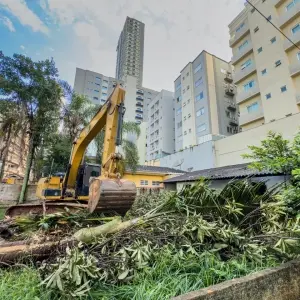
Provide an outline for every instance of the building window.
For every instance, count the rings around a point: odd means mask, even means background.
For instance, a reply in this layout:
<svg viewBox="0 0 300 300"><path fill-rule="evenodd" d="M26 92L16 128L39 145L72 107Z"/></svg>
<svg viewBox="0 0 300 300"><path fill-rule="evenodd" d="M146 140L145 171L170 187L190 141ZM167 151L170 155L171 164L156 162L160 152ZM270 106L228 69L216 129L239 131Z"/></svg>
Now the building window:
<svg viewBox="0 0 300 300"><path fill-rule="evenodd" d="M255 82L256 81L252 80L251 81L244 85L244 90L247 91L251 89L255 86Z"/></svg>
<svg viewBox="0 0 300 300"><path fill-rule="evenodd" d="M267 69L263 69L261 72L261 73L263 76L267 74Z"/></svg>
<svg viewBox="0 0 300 300"><path fill-rule="evenodd" d="M300 52L298 52L297 54L297 58L300 62Z"/></svg>
<svg viewBox="0 0 300 300"><path fill-rule="evenodd" d="M202 64L200 63L194 70L194 74L195 74L202 69Z"/></svg>
<svg viewBox="0 0 300 300"><path fill-rule="evenodd" d="M200 115L204 115L205 111L204 107L200 108L196 113L197 117L202 116Z"/></svg>
<svg viewBox="0 0 300 300"><path fill-rule="evenodd" d="M244 47L246 47L248 44L248 40L244 41L238 48L240 52Z"/></svg>
<svg viewBox="0 0 300 300"><path fill-rule="evenodd" d="M196 87L200 86L203 82L203 79L201 78L195 82L195 87Z"/></svg>
<svg viewBox="0 0 300 300"><path fill-rule="evenodd" d="M97 97L93 97L94 100L99 100L99 98Z"/></svg>
<svg viewBox="0 0 300 300"><path fill-rule="evenodd" d="M249 59L241 65L241 70L245 70L244 69L252 64L252 60L250 59Z"/></svg>
<svg viewBox="0 0 300 300"><path fill-rule="evenodd" d="M258 26L254 29L254 33L258 32L259 31L259 27Z"/></svg>
<svg viewBox="0 0 300 300"><path fill-rule="evenodd" d="M95 79L97 81L101 81L101 78L96 76Z"/></svg>
<svg viewBox="0 0 300 300"><path fill-rule="evenodd" d="M286 84L285 86L282 86L281 88L281 92L286 92L287 90Z"/></svg>
<svg viewBox="0 0 300 300"><path fill-rule="evenodd" d="M101 91L97 90L94 90L94 92L99 93Z"/></svg>
<svg viewBox="0 0 300 300"><path fill-rule="evenodd" d="M100 83L95 83L95 85L100 86Z"/></svg>
<svg viewBox="0 0 300 300"><path fill-rule="evenodd" d="M230 111L226 111L226 115L229 119L231 116L231 112Z"/></svg>
<svg viewBox="0 0 300 300"><path fill-rule="evenodd" d="M252 15L255 11L255 8L254 7L251 11Z"/></svg>
<svg viewBox="0 0 300 300"><path fill-rule="evenodd" d="M206 130L206 124L204 123L202 124L197 127L197 131L198 133L202 132Z"/></svg>
<svg viewBox="0 0 300 300"><path fill-rule="evenodd" d="M181 87L181 83L177 84L177 85L175 89L176 91L180 89Z"/></svg>
<svg viewBox="0 0 300 300"><path fill-rule="evenodd" d="M107 93L102 93L102 97L107 97Z"/></svg>
<svg viewBox="0 0 300 300"><path fill-rule="evenodd" d="M244 27L245 23L242 23L237 27L236 32L238 32Z"/></svg>
<svg viewBox="0 0 300 300"><path fill-rule="evenodd" d="M108 84L108 81L107 80L103 80L103 84Z"/></svg>
<svg viewBox="0 0 300 300"><path fill-rule="evenodd" d="M189 76L189 72L187 72L186 76L188 77Z"/></svg>
<svg viewBox="0 0 300 300"><path fill-rule="evenodd" d="M222 67L221 69L221 73L226 74L228 73L226 69L225 71Z"/></svg>
<svg viewBox="0 0 300 300"><path fill-rule="evenodd" d="M191 133L191 129L189 129L189 133Z"/></svg>
<svg viewBox="0 0 300 300"><path fill-rule="evenodd" d="M296 3L300 1L298 0L294 0L290 2L286 5L286 11L288 11L294 7L296 5L294 4L298 4Z"/></svg>
<svg viewBox="0 0 300 300"><path fill-rule="evenodd" d="M182 93L184 94L185 93L185 89L183 89Z"/></svg>
<svg viewBox="0 0 300 300"><path fill-rule="evenodd" d="M263 49L261 46L260 48L258 48L257 52L260 53L264 50Z"/></svg>
<svg viewBox="0 0 300 300"><path fill-rule="evenodd" d="M276 37L274 37L270 40L272 44L276 42Z"/></svg>
<svg viewBox="0 0 300 300"><path fill-rule="evenodd" d="M176 114L177 115L178 115L182 112L182 108L181 107L177 109Z"/></svg>
<svg viewBox="0 0 300 300"><path fill-rule="evenodd" d="M184 116L184 121L186 121L186 116Z"/></svg>
<svg viewBox="0 0 300 300"><path fill-rule="evenodd" d="M107 91L108 87L107 86L103 86L102 89L103 91Z"/></svg>
<svg viewBox="0 0 300 300"><path fill-rule="evenodd" d="M159 186L160 184L160 182L158 181L152 181L152 186Z"/></svg>
<svg viewBox="0 0 300 300"><path fill-rule="evenodd" d="M148 184L148 180L141 180L140 183L140 185L145 186L149 185Z"/></svg>
<svg viewBox="0 0 300 300"><path fill-rule="evenodd" d="M255 102L251 104L252 105L247 106L247 109L248 113L253 113L251 112L257 111L259 106L258 107L258 102Z"/></svg>
<svg viewBox="0 0 300 300"><path fill-rule="evenodd" d="M184 131L184 135L187 135L187 133L188 132Z"/></svg>
<svg viewBox="0 0 300 300"><path fill-rule="evenodd" d="M190 99L188 99L187 102L188 105L190 103Z"/></svg>
<svg viewBox="0 0 300 300"><path fill-rule="evenodd" d="M185 78L183 75L183 80L184 82Z"/></svg>
<svg viewBox="0 0 300 300"><path fill-rule="evenodd" d="M188 115L188 118L192 117L191 116L190 112Z"/></svg>
<svg viewBox="0 0 300 300"><path fill-rule="evenodd" d="M188 90L189 90L190 86L188 84L187 89Z"/></svg>
<svg viewBox="0 0 300 300"><path fill-rule="evenodd" d="M182 127L182 121L181 121L177 123L177 127L178 129Z"/></svg>
<svg viewBox="0 0 300 300"><path fill-rule="evenodd" d="M268 19L266 20L271 21L272 17L271 15L266 18Z"/></svg>
<svg viewBox="0 0 300 300"><path fill-rule="evenodd" d="M183 105L184 108L186 106L186 102L184 102Z"/></svg>
<svg viewBox="0 0 300 300"><path fill-rule="evenodd" d="M300 24L298 24L292 28L291 31L293 34L294 34L300 30Z"/></svg>
<svg viewBox="0 0 300 300"><path fill-rule="evenodd" d="M196 95L196 96L195 100L198 101L203 99L204 97L204 95L203 90L200 94Z"/></svg>
<svg viewBox="0 0 300 300"><path fill-rule="evenodd" d="M267 93L269 94L266 94L266 100L270 99L271 97L271 93Z"/></svg>
<svg viewBox="0 0 300 300"><path fill-rule="evenodd" d="M281 65L281 60L279 60L275 62L275 67L277 67Z"/></svg>

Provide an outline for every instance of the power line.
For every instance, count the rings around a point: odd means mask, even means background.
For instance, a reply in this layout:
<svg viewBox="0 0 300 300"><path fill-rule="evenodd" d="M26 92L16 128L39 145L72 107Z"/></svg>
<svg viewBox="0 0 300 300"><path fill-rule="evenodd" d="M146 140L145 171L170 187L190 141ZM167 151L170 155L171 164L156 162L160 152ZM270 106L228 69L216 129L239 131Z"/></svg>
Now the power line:
<svg viewBox="0 0 300 300"><path fill-rule="evenodd" d="M297 48L300 50L300 47L295 44L287 35L283 32L270 20L259 10L251 3L249 2L251 1L247 0L245 1L251 6L265 19L278 31L290 42Z"/></svg>

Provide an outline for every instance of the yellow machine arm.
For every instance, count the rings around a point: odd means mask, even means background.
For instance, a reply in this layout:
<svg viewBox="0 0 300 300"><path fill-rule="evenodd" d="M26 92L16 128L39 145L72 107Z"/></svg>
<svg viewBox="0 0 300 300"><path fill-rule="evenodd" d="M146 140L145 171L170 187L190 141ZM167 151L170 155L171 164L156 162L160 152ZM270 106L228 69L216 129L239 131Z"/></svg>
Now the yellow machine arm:
<svg viewBox="0 0 300 300"><path fill-rule="evenodd" d="M116 162L121 159L121 155L115 153L116 146L121 144L122 127L124 110L125 110L124 106L125 90L118 85L114 90L108 100L99 110L88 125L88 126L84 128L78 138L74 143L67 171L63 183L62 197L68 189L74 190L76 187L76 182L78 171L88 145L103 128L105 128L104 148L102 158L101 177L112 178L116 178L119 176Z"/></svg>

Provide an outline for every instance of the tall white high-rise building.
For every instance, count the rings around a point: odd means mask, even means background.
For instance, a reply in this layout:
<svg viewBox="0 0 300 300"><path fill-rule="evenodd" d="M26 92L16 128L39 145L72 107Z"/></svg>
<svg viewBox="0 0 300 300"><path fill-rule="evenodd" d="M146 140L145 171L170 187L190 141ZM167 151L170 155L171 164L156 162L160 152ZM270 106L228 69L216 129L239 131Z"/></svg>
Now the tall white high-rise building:
<svg viewBox="0 0 300 300"><path fill-rule="evenodd" d="M142 87L143 75L143 69L144 47L144 32L145 24L133 18L127 17L122 31L119 38L117 49L116 78L119 80L126 80L127 75L137 77L137 84Z"/></svg>

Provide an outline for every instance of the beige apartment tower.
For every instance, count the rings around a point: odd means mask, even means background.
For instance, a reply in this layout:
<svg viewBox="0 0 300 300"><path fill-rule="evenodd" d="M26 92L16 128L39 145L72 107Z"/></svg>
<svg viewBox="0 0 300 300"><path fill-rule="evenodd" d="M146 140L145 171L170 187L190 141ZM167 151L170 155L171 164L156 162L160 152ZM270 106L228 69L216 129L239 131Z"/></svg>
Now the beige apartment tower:
<svg viewBox="0 0 300 300"><path fill-rule="evenodd" d="M229 24L230 38L229 43L233 53L232 60L234 71L233 77L234 83L237 87L237 96L236 101L239 107L240 114L239 123L243 131L290 116L299 112L300 99L300 50L287 39L250 5L246 4L242 12ZM300 0L252 0L251 3L253 5L297 45L300 46Z"/></svg>

